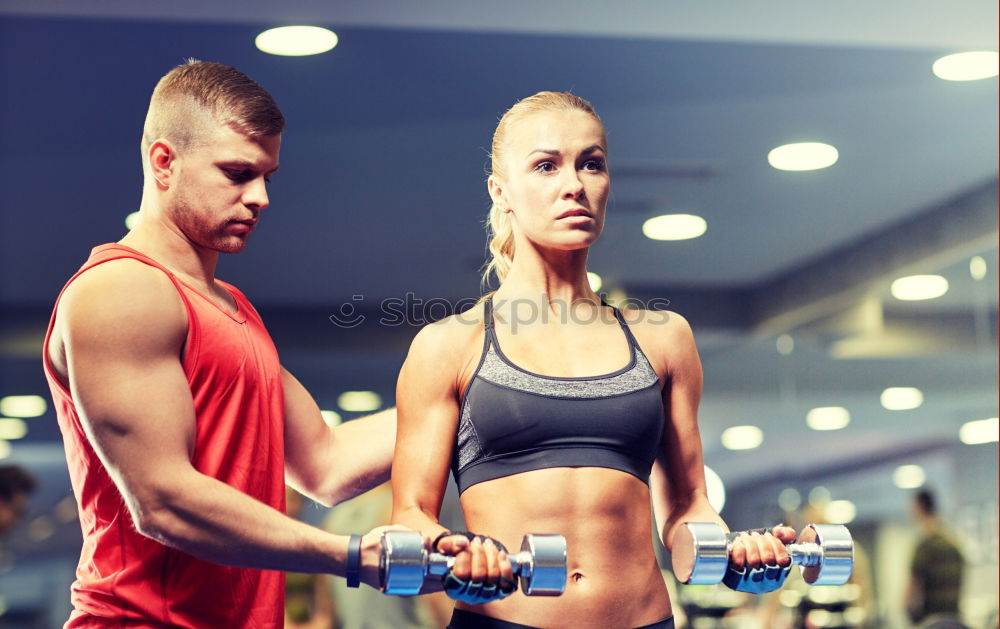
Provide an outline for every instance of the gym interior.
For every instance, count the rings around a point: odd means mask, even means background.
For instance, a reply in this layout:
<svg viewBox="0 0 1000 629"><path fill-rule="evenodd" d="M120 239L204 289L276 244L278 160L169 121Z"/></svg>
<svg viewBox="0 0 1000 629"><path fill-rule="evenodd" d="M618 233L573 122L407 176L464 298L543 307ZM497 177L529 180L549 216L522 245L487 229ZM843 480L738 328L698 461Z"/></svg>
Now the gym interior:
<svg viewBox="0 0 1000 629"><path fill-rule="evenodd" d="M489 140L498 117L516 100L540 90L572 91L593 102L607 129L612 190L604 233L588 259L592 286L611 304L675 310L692 324L705 376L699 418L710 497L732 529L818 522L847 525L856 545L854 576L844 586L810 587L794 574L779 593L755 598L716 586L677 584L667 551L657 547L680 627L769 628L814 627L998 627L998 163L997 4L989 1L844 3L808 6L787 0L764 3L556 2L469 3L384 1L364 3L49 2L6 0L0 4L0 221L0 464L22 467L36 481L23 512L0 537L0 627L61 627L70 612L69 594L82 538L61 439L39 358L54 297L95 245L121 239L140 196L139 137L150 91L164 71L190 57L232 64L273 93L288 122L268 207L245 252L222 259L218 276L242 288L259 310L286 365L315 397L331 426L394 405L396 378L410 342L422 326L469 307L482 294ZM937 525L962 552L960 612L940 626L906 611L915 549L926 529L913 504L921 490L934 496ZM254 43L269 28L294 24L318 25L337 33L336 46L316 55L273 55ZM306 502L299 517L341 533L385 515L384 488L329 510ZM393 626L364 623L341 583L330 583L331 627ZM975 51L986 55L987 72L949 77L942 58ZM820 164L782 163L780 147L808 143L820 149ZM418 610L406 626L434 626L429 610ZM452 487L444 517L462 522Z"/></svg>

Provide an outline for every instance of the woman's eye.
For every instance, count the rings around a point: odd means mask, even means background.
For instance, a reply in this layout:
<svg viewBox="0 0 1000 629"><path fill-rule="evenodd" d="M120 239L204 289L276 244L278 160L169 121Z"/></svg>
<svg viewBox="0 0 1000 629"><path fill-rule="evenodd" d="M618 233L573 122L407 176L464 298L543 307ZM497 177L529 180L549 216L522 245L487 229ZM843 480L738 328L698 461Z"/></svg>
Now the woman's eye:
<svg viewBox="0 0 1000 629"><path fill-rule="evenodd" d="M545 161L536 165L535 170L541 172L546 173L551 172L555 170L555 165L550 161Z"/></svg>
<svg viewBox="0 0 1000 629"><path fill-rule="evenodd" d="M592 159L586 161L583 165L584 170L596 171L600 171L604 169L604 160L596 159Z"/></svg>

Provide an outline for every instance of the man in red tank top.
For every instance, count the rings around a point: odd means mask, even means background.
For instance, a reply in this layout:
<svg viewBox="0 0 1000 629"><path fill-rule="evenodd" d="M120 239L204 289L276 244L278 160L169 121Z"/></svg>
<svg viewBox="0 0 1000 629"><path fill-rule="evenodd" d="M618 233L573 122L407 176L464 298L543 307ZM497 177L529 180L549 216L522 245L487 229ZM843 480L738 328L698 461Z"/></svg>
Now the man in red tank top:
<svg viewBox="0 0 1000 629"><path fill-rule="evenodd" d="M266 184L277 169L283 117L269 94L242 73L225 65L191 61L163 76L153 93L141 142L144 183L138 224L118 243L98 247L57 299L45 343L44 366L57 411L85 540L71 596L74 608L67 627L279 627L283 620L283 570L345 574L349 539L299 523L284 514L284 482L325 505L336 503L384 482L388 477L395 435L394 409L329 430L311 396L282 365L260 317L240 291L214 277L219 254L240 252L268 205ZM380 527L362 538L361 580L377 585Z"/></svg>

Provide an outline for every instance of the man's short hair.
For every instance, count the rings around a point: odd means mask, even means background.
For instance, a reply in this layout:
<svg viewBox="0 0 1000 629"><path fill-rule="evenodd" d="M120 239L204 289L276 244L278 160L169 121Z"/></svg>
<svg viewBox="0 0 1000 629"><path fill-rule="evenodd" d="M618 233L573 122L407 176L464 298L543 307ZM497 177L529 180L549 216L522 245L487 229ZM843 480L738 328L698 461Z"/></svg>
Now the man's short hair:
<svg viewBox="0 0 1000 629"><path fill-rule="evenodd" d="M15 465L0 466L0 501L9 502L18 494L27 494L33 492L36 487L36 481L27 471L20 467Z"/></svg>
<svg viewBox="0 0 1000 629"><path fill-rule="evenodd" d="M178 150L184 150L206 139L205 135L212 131L204 124L209 121L229 126L240 133L252 137L277 135L283 131L285 122L282 114L271 95L246 75L232 67L223 64L190 59L173 69L160 79L153 92L143 130L142 145L143 151L158 138L165 138L174 143Z"/></svg>

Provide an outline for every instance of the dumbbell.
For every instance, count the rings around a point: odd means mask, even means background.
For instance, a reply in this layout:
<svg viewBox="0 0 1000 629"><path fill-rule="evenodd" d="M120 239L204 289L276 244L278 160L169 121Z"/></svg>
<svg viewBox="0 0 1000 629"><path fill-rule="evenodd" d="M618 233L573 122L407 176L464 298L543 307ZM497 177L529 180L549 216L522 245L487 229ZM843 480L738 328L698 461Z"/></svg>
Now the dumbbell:
<svg viewBox="0 0 1000 629"><path fill-rule="evenodd" d="M382 534L382 550L380 560L380 578L382 591L392 595L411 596L419 593L426 578L432 576L443 577L452 567L456 557L427 551L424 546L423 536L419 532L399 531L389 531ZM540 534L528 534L523 537L520 552L508 555L514 575L519 578L521 590L527 595L538 596L558 596L564 592L567 575L567 561L566 540L562 535Z"/></svg>
<svg viewBox="0 0 1000 629"><path fill-rule="evenodd" d="M853 569L853 540L847 528L841 525L811 524L801 531L796 542L785 546L794 565L799 565L805 582L814 585L842 585L849 579ZM687 584L713 584L722 581L728 567L731 549L725 531L716 523L703 523L687 522L675 534L672 552L673 571L677 580Z"/></svg>

